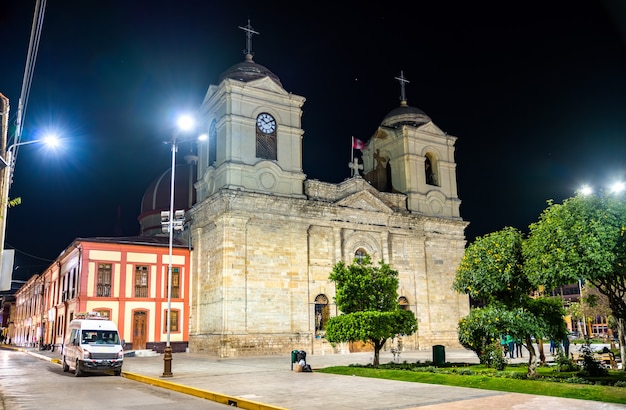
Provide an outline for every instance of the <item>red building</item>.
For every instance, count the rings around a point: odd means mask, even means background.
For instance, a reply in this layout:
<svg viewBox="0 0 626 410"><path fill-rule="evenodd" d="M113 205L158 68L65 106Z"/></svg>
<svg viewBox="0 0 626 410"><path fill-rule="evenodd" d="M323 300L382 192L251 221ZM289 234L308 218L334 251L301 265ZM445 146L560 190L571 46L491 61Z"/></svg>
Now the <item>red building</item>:
<svg viewBox="0 0 626 410"><path fill-rule="evenodd" d="M19 345L29 344L61 346L69 322L80 312L96 312L115 321L128 350L152 349L162 353L167 340L167 312L170 307L170 343L174 352L186 350L189 338L190 264L190 250L188 245L178 240L173 241L172 254L171 297L168 299L169 241L167 237L114 237L78 238L44 271L32 281L34 286L25 286L16 293L16 300L21 300L25 306L37 306L32 309L23 309L22 315L18 313L12 333L13 343Z"/></svg>

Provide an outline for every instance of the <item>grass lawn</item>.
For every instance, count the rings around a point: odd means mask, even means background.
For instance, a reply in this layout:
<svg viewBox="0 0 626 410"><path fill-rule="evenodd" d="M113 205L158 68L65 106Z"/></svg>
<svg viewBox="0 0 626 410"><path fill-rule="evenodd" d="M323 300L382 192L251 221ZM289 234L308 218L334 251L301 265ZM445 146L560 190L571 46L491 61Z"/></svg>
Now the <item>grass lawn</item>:
<svg viewBox="0 0 626 410"><path fill-rule="evenodd" d="M626 387L613 387L615 383L626 385L626 372L611 370L608 376L595 378L581 377L577 371L567 372L560 372L553 366L541 366L537 368L538 375L537 379L526 379L527 365L509 364L504 371L496 371L483 365L458 363L454 364L450 363L440 367L434 367L420 362L412 363L396 363L382 364L377 368L359 365L330 367L316 370L317 372L403 381L445 385L548 396L588 400L611 403L626 404Z"/></svg>

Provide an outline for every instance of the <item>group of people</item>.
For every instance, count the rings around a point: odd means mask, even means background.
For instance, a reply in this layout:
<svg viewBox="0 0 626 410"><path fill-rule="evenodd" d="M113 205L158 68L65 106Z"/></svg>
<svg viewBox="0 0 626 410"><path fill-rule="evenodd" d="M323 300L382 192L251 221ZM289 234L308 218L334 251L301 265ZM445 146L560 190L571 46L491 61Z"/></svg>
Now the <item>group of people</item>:
<svg viewBox="0 0 626 410"><path fill-rule="evenodd" d="M550 353L553 355L559 354L558 353L561 348L563 349L563 354L567 357L569 357L569 353L570 341L568 336L567 336L563 339L562 343L559 343L551 339L550 342Z"/></svg>
<svg viewBox="0 0 626 410"><path fill-rule="evenodd" d="M501 343L505 356L508 355L509 358L523 358L522 348L523 346L520 340L516 340L510 335L509 334L501 336Z"/></svg>
<svg viewBox="0 0 626 410"><path fill-rule="evenodd" d="M504 354L510 358L523 358L522 350L523 346L520 340L515 340L512 336L507 334L502 336L500 342L503 348ZM559 350L562 349L563 354L567 357L569 357L570 340L568 336L566 336L561 343L555 342L554 340L550 340L550 354L554 355L558 354Z"/></svg>

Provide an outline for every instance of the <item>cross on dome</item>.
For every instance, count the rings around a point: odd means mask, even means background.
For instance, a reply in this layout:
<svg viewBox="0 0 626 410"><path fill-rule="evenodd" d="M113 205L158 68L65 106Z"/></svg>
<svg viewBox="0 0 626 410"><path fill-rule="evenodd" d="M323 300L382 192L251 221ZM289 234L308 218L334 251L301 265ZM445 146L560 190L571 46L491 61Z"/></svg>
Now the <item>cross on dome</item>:
<svg viewBox="0 0 626 410"><path fill-rule="evenodd" d="M402 69L401 72L400 77L393 77L400 82L401 88L401 97L400 99L403 104L406 104L407 100L406 99L405 88L405 84L410 82L404 76Z"/></svg>
<svg viewBox="0 0 626 410"><path fill-rule="evenodd" d="M250 23L250 19L248 19L248 24L245 26L239 26L237 27L245 32L246 32L246 48L247 49L243 50L243 54L252 56L253 55L252 48L252 36L255 34L260 35L260 33L254 30Z"/></svg>

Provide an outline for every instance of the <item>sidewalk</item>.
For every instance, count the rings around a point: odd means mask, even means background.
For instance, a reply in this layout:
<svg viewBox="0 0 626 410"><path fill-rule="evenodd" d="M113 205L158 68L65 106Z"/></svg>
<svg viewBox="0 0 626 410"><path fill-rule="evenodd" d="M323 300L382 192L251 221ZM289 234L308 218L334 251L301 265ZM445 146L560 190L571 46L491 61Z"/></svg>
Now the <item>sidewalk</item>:
<svg viewBox="0 0 626 410"><path fill-rule="evenodd" d="M320 373L315 370L329 366L372 363L372 352L331 355L307 355L307 361L314 369L313 373L296 373L291 370L291 360L289 356L269 356L222 359L204 354L190 353L174 353L172 363L173 377L163 378L164 363L162 355L150 357L128 357L124 358L123 377L197 396L236 407L251 409L325 409L347 410L414 409L426 410L459 409L533 409L541 408L577 410L590 409L626 409L625 405L610 404L581 400L556 398L476 389L333 375ZM479 363L474 353L464 349L447 349L445 353L446 362ZM432 351L419 351L403 352L398 362L432 361ZM60 352L42 351L35 349L18 349L40 358L60 363ZM393 360L391 352L381 352L380 363L387 363ZM525 362L528 358L512 359L513 363Z"/></svg>

